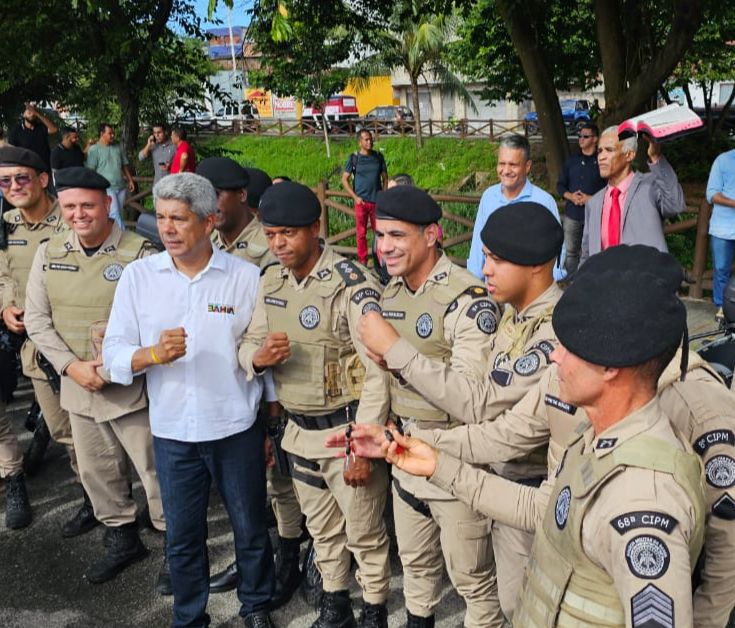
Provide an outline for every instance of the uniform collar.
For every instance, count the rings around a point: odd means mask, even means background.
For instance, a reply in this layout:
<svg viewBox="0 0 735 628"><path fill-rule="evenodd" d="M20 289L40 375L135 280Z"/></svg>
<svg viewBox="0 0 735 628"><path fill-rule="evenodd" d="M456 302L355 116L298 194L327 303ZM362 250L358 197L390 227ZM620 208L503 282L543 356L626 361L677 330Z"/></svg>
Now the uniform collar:
<svg viewBox="0 0 735 628"><path fill-rule="evenodd" d="M316 263L307 276L299 283L291 270L283 266L280 269L280 276L287 279L295 289L303 288L313 280L321 282L329 280L332 276L334 267L337 261L335 252L325 241L320 239L320 245L322 248L322 252Z"/></svg>
<svg viewBox="0 0 735 628"><path fill-rule="evenodd" d="M30 229L36 228L40 225L44 224L56 227L62 222L61 210L58 201L55 197L48 195L49 200L52 201L50 208L46 215L37 223L29 223L24 217L21 209L13 210L17 212L16 216L12 223L17 224L22 222Z"/></svg>
<svg viewBox="0 0 735 628"><path fill-rule="evenodd" d="M541 315L551 306L555 305L561 297L563 293L555 281L546 290L520 312L515 313L513 319L514 323L522 322L536 318Z"/></svg>
<svg viewBox="0 0 735 628"><path fill-rule="evenodd" d="M585 434L585 451L589 451L592 446L597 459L608 454L624 443L644 432L649 431L663 416L657 397L655 396L649 402L620 421L609 427L600 434L595 435L593 430L589 429Z"/></svg>
<svg viewBox="0 0 735 628"><path fill-rule="evenodd" d="M123 232L113 220L112 225L112 229L110 233L97 250L94 255L110 254L118 249ZM64 243L64 247L69 251L82 251L83 248L76 233L70 229Z"/></svg>
<svg viewBox="0 0 735 628"><path fill-rule="evenodd" d="M444 285L448 284L449 279L449 275L452 269L452 263L444 252L442 251L439 258L429 273L426 279L413 294L420 295L432 284L437 284ZM390 283L394 285L406 285L403 276L392 278Z"/></svg>
<svg viewBox="0 0 735 628"><path fill-rule="evenodd" d="M237 236L234 241L228 244L225 242L220 232L216 229L213 231L212 240L218 248L228 251L236 246L240 242L252 240L257 233L261 226L259 222L254 215L251 220L241 232Z"/></svg>

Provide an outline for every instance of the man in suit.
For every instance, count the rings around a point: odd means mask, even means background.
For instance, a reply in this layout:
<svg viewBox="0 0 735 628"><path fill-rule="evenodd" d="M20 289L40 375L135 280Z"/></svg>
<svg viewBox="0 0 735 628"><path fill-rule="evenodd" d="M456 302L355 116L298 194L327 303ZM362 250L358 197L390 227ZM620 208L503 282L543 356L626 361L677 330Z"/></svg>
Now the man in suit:
<svg viewBox="0 0 735 628"><path fill-rule="evenodd" d="M644 244L668 252L663 232L663 219L677 215L685 210L685 198L675 172L662 153L659 143L649 141L648 147L649 173L632 172L631 165L637 152L637 140L636 136L623 139L618 139L617 126L606 128L600 139L598 149L598 163L601 177L607 180L607 185L587 201L585 208L585 220L580 265L590 256L617 244Z"/></svg>

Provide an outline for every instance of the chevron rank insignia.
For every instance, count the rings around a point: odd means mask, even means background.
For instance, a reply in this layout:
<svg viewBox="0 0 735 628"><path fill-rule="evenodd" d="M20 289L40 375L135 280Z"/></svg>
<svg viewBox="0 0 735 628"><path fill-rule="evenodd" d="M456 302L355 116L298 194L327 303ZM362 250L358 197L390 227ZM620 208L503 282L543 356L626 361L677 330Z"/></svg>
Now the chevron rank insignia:
<svg viewBox="0 0 735 628"><path fill-rule="evenodd" d="M649 584L631 598L631 619L633 628L674 628L674 602L672 598L652 584Z"/></svg>

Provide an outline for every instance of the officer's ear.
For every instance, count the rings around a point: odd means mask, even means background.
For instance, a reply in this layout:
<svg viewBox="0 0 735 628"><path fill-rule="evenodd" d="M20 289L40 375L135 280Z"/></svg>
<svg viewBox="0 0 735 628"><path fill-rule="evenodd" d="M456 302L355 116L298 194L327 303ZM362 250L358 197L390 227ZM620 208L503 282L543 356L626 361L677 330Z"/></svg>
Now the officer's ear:
<svg viewBox="0 0 735 628"><path fill-rule="evenodd" d="M47 188L49 181L49 177L48 173L44 172L41 172L38 174L38 178L42 188L45 189Z"/></svg>
<svg viewBox="0 0 735 628"><path fill-rule="evenodd" d="M314 238L319 239L320 235L320 227L321 223L320 219L315 220L309 227L309 232L311 237Z"/></svg>
<svg viewBox="0 0 735 628"><path fill-rule="evenodd" d="M438 241L439 237L439 227L437 223L430 223L430 224L423 226L423 233L427 243L427 248L431 248L435 247Z"/></svg>

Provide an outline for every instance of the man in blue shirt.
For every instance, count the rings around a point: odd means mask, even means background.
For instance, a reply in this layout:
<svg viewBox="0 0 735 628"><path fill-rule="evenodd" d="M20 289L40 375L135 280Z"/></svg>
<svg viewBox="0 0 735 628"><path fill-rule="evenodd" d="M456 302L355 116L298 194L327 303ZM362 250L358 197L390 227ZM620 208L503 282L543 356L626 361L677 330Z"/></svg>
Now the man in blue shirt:
<svg viewBox="0 0 735 628"><path fill-rule="evenodd" d="M531 168L530 147L528 140L522 135L511 135L501 139L498 151L497 174L501 182L486 189L482 196L475 221L472 240L466 268L481 280L484 259L480 234L489 216L501 206L522 201L535 202L547 207L557 220L561 223L556 202L552 196L540 188L532 184L527 178ZM560 259L554 267L554 276L556 280L563 279L566 275L563 264L566 250L562 249Z"/></svg>
<svg viewBox="0 0 735 628"><path fill-rule="evenodd" d="M706 193L707 200L714 205L709 228L714 267L713 284L713 301L719 309L716 318L722 318L723 291L730 277L733 258L735 251L735 150L730 150L718 156L713 163L707 184Z"/></svg>
<svg viewBox="0 0 735 628"><path fill-rule="evenodd" d="M567 201L565 209L564 220L565 245L566 251L565 269L569 275L575 272L579 264L585 216L585 202L606 185L606 181L600 175L597 159L597 145L599 137L599 128L589 121L581 127L578 138L580 153L572 155L566 160L557 182L557 193Z"/></svg>

